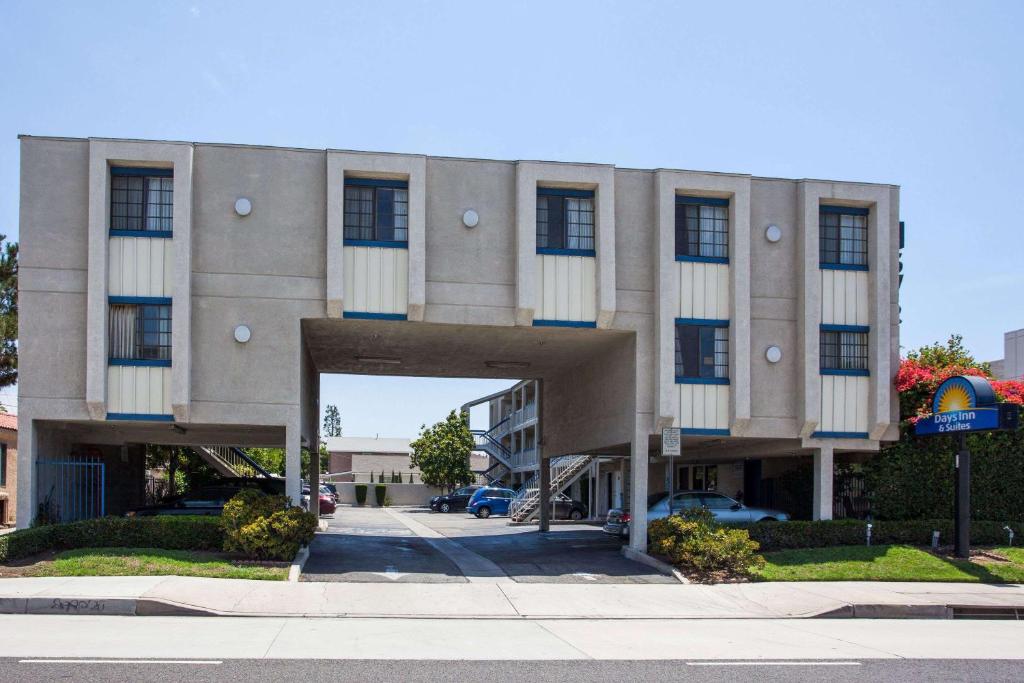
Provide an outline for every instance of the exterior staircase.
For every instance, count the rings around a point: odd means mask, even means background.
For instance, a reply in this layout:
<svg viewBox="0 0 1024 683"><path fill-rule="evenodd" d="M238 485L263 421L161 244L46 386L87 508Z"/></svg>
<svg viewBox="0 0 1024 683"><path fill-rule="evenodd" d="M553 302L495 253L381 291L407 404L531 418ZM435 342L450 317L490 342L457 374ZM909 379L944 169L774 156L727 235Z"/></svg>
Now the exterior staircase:
<svg viewBox="0 0 1024 683"><path fill-rule="evenodd" d="M594 456L584 455L569 455L552 459L550 465L551 473L549 494L552 498L574 483L594 460ZM540 476L536 474L522 486L510 506L510 521L517 523L528 522L540 512Z"/></svg>
<svg viewBox="0 0 1024 683"><path fill-rule="evenodd" d="M475 441L475 450L487 453L495 462L483 473L486 479L491 483L499 482L512 471L512 454L495 436L495 431L502 425L500 423L489 431L477 430L472 431Z"/></svg>
<svg viewBox="0 0 1024 683"><path fill-rule="evenodd" d="M264 469L241 449L233 446L194 446L190 449L204 460L220 474L226 477L255 477L260 476L269 478L273 476Z"/></svg>

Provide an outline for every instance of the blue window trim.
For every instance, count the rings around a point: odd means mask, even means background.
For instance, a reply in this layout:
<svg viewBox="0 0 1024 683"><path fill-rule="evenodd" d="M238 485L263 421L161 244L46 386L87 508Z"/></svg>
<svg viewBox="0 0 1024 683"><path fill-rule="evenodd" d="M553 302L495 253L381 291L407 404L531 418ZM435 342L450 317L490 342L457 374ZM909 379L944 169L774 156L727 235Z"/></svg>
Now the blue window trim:
<svg viewBox="0 0 1024 683"><path fill-rule="evenodd" d="M596 250L588 249L573 249L551 248L540 248L536 248L536 253L540 255L573 256L596 257Z"/></svg>
<svg viewBox="0 0 1024 683"><path fill-rule="evenodd" d="M145 176L168 177L173 177L173 169L169 168L156 168L128 167L110 166L110 174L117 176Z"/></svg>
<svg viewBox="0 0 1024 683"><path fill-rule="evenodd" d="M123 230L109 229L109 237L137 237L160 238L173 238L173 231L139 230Z"/></svg>
<svg viewBox="0 0 1024 683"><path fill-rule="evenodd" d="M690 262L713 263L728 264L730 260L726 257L698 256L682 255L677 254L675 257L675 261L680 262Z"/></svg>
<svg viewBox="0 0 1024 683"><path fill-rule="evenodd" d="M170 359L133 359L111 358L107 360L110 366L148 367L171 367L172 363Z"/></svg>
<svg viewBox="0 0 1024 683"><path fill-rule="evenodd" d="M729 206L730 201L726 198L708 197L702 197L676 194L676 204L715 206Z"/></svg>
<svg viewBox="0 0 1024 683"><path fill-rule="evenodd" d="M408 319L407 314L393 313L360 312L356 311L343 311L343 318L348 319L379 320L404 321Z"/></svg>
<svg viewBox="0 0 1024 683"><path fill-rule="evenodd" d="M827 270L836 270L859 271L869 271L869 266L865 264L842 264L820 263L820 269Z"/></svg>
<svg viewBox="0 0 1024 683"><path fill-rule="evenodd" d="M695 428L681 428L681 434L686 435L713 436L730 436L730 429L717 429Z"/></svg>
<svg viewBox="0 0 1024 683"><path fill-rule="evenodd" d="M821 375L857 376L870 376L870 371L866 369L841 369L833 368L829 369L823 368L819 370Z"/></svg>
<svg viewBox="0 0 1024 683"><path fill-rule="evenodd" d="M122 304L162 305L172 305L172 299L168 297L148 297L126 296L108 296L108 303L113 305Z"/></svg>
<svg viewBox="0 0 1024 683"><path fill-rule="evenodd" d="M865 208L829 205L820 205L819 209L821 213L849 215L860 215L864 216L869 215L869 209Z"/></svg>
<svg viewBox="0 0 1024 683"><path fill-rule="evenodd" d="M383 179L356 177L346 177L343 182L347 186L380 187L400 189L408 189L408 180Z"/></svg>
<svg viewBox="0 0 1024 683"><path fill-rule="evenodd" d="M408 249L408 241L392 241L370 240L344 239L343 246L366 247L390 248L399 249Z"/></svg>
<svg viewBox="0 0 1024 683"><path fill-rule="evenodd" d="M845 438L868 439L870 435L866 432L841 432L820 431L811 433L812 438Z"/></svg>
<svg viewBox="0 0 1024 683"><path fill-rule="evenodd" d="M866 326L852 325L820 324L820 332L840 332L863 333L870 333L870 327Z"/></svg>
<svg viewBox="0 0 1024 683"><path fill-rule="evenodd" d="M730 379L717 377L710 378L696 377L686 377L677 375L675 378L675 384L688 384L711 385L730 385Z"/></svg>
<svg viewBox="0 0 1024 683"><path fill-rule="evenodd" d="M595 190L586 190L567 188L537 187L537 195L569 197L591 198L595 197Z"/></svg>
<svg viewBox="0 0 1024 683"><path fill-rule="evenodd" d="M718 327L729 327L730 323L730 320L712 319L702 319L680 318L675 318L675 325L692 325Z"/></svg>
<svg viewBox="0 0 1024 683"><path fill-rule="evenodd" d="M107 413L106 418L108 420L141 421L174 422L174 415L158 414L119 413Z"/></svg>
<svg viewBox="0 0 1024 683"><path fill-rule="evenodd" d="M596 321L567 321L544 319L535 319L532 323L533 326L538 327L560 327L583 328L596 328Z"/></svg>

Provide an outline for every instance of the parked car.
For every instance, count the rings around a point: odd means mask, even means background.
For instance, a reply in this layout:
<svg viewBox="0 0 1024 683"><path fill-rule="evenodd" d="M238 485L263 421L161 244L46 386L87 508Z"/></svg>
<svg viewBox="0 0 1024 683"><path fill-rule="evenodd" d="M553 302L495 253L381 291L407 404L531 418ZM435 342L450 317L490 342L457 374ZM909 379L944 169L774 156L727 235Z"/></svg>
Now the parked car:
<svg viewBox="0 0 1024 683"><path fill-rule="evenodd" d="M579 501L575 500L562 492L553 497L554 508L552 517L555 519L561 519L580 520L588 516L588 509L587 505Z"/></svg>
<svg viewBox="0 0 1024 683"><path fill-rule="evenodd" d="M324 485L319 486L319 514L324 515L333 514L336 510L336 501L331 491ZM306 485L302 490L302 504L308 511L310 508L310 489Z"/></svg>
<svg viewBox="0 0 1024 683"><path fill-rule="evenodd" d="M340 498L335 484L328 482L320 482L321 491L326 488L332 497L333 501L337 504ZM301 484L303 492L303 495L308 495L309 485L309 480L302 480Z"/></svg>
<svg viewBox="0 0 1024 683"><path fill-rule="evenodd" d="M270 495L283 495L285 491L284 479L255 477L257 478L223 478L209 485L200 487L181 495L166 498L160 503L134 509L127 512L125 516L188 515L221 515L226 502L244 488L256 488Z"/></svg>
<svg viewBox="0 0 1024 683"><path fill-rule="evenodd" d="M719 493L710 491L682 491L674 494L670 511L668 494L663 492L649 496L647 517L648 521L660 519L687 509L702 507L709 509L718 521L725 523L745 523L763 521L789 521L789 515L783 511L747 506ZM610 509L603 529L607 533L619 536L628 536L631 516L628 508Z"/></svg>
<svg viewBox="0 0 1024 683"><path fill-rule="evenodd" d="M495 487L485 487L477 490L470 499L467 505L467 511L479 518L486 518L492 515L508 515L510 505L516 494L510 489Z"/></svg>
<svg viewBox="0 0 1024 683"><path fill-rule="evenodd" d="M466 509L470 499L475 492L483 487L476 485L469 485L456 490L449 494L432 497L429 504L431 510L446 513Z"/></svg>

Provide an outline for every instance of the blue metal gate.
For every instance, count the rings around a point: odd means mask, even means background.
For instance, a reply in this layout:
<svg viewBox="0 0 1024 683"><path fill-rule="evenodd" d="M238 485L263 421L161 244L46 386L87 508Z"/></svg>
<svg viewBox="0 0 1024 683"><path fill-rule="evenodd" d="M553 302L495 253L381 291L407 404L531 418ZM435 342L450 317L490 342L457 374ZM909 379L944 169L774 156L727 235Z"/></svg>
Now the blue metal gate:
<svg viewBox="0 0 1024 683"><path fill-rule="evenodd" d="M68 522L105 516L105 463L98 458L87 456L71 456L58 460L37 460L39 514L48 517L51 523Z"/></svg>

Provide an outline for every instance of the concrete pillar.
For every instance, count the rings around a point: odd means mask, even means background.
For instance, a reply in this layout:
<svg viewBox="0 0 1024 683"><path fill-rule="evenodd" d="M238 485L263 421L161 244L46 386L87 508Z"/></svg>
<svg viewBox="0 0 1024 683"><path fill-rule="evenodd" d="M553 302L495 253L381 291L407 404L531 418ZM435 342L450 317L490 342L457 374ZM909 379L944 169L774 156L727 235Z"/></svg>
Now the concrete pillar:
<svg viewBox="0 0 1024 683"><path fill-rule="evenodd" d="M310 444L310 461L309 472L310 494L310 511L319 516L319 491L320 477L319 454L319 446L318 437L314 436Z"/></svg>
<svg viewBox="0 0 1024 683"><path fill-rule="evenodd" d="M631 515L629 545L631 549L646 553L647 545L648 448L648 436L644 433L637 431L632 442L631 453L631 466L630 507ZM625 469L625 459L621 466Z"/></svg>
<svg viewBox="0 0 1024 683"><path fill-rule="evenodd" d="M825 446L814 450L813 461L813 520L830 520L833 516L833 468L834 452L832 446Z"/></svg>
<svg viewBox="0 0 1024 683"><path fill-rule="evenodd" d="M291 500L291 505L301 505L302 501L301 496L301 430L297 419L291 421L286 428L286 465L285 469L286 489L286 494ZM311 499L313 493L311 490Z"/></svg>
<svg viewBox="0 0 1024 683"><path fill-rule="evenodd" d="M32 522L37 505L36 469L35 464L37 455L38 429L26 410L20 413L19 429L17 439L17 480L16 525L19 529L28 528Z"/></svg>
<svg viewBox="0 0 1024 683"><path fill-rule="evenodd" d="M551 481L550 472L550 459L539 459L540 470L539 493L540 508L539 506L539 530L546 533L550 528L550 515L551 511L550 490Z"/></svg>

